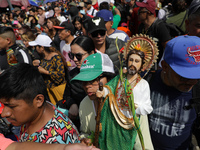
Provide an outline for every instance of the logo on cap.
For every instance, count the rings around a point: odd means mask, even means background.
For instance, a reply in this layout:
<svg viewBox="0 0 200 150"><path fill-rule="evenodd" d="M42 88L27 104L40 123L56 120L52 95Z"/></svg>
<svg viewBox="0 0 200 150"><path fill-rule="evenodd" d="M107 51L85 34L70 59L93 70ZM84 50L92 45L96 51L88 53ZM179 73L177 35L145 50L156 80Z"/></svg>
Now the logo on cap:
<svg viewBox="0 0 200 150"><path fill-rule="evenodd" d="M98 26L101 20L101 18L99 18L95 20L93 18L92 21L96 26Z"/></svg>
<svg viewBox="0 0 200 150"><path fill-rule="evenodd" d="M147 3L148 0L145 0L142 2Z"/></svg>
<svg viewBox="0 0 200 150"><path fill-rule="evenodd" d="M189 55L190 56L194 58L195 62L200 62L200 46L198 45L196 46L195 46L191 48L192 47L187 48L187 51Z"/></svg>
<svg viewBox="0 0 200 150"><path fill-rule="evenodd" d="M85 60L84 60L83 64L85 64L86 65L88 61L87 59Z"/></svg>

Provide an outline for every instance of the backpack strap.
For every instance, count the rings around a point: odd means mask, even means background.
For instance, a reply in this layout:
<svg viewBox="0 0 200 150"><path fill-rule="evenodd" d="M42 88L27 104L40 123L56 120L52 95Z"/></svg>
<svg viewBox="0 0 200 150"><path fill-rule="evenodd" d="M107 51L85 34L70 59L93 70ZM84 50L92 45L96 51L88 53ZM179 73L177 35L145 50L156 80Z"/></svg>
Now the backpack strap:
<svg viewBox="0 0 200 150"><path fill-rule="evenodd" d="M188 13L188 10L186 10L186 12L181 24L179 27L180 29L183 24Z"/></svg>
<svg viewBox="0 0 200 150"><path fill-rule="evenodd" d="M157 32L157 28L162 21L163 23L163 20L156 18L152 25L151 26L152 30L153 28L152 32L155 33Z"/></svg>
<svg viewBox="0 0 200 150"><path fill-rule="evenodd" d="M94 14L95 9L94 8L91 15L93 16Z"/></svg>

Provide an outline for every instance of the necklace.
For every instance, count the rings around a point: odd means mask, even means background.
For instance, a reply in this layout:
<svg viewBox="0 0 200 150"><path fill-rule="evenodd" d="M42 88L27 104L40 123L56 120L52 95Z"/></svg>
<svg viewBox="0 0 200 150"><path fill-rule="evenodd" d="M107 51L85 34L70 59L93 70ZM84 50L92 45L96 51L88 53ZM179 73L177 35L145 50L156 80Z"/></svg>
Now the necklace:
<svg viewBox="0 0 200 150"><path fill-rule="evenodd" d="M137 77L132 81L129 83L133 89L141 79L140 75L137 76L139 77ZM127 80L127 79L126 78L126 80Z"/></svg>
<svg viewBox="0 0 200 150"><path fill-rule="evenodd" d="M134 80L130 82L131 87L134 87L136 83L137 78L134 79Z"/></svg>
<svg viewBox="0 0 200 150"><path fill-rule="evenodd" d="M147 34L147 33L149 29L148 27L146 31L144 27L142 30L142 34Z"/></svg>

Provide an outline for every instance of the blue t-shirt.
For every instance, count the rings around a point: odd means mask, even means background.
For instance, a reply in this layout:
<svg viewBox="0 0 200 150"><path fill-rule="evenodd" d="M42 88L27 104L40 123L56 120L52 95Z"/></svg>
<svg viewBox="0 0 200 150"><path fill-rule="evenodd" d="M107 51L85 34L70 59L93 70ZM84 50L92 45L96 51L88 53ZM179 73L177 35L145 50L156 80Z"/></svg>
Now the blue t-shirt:
<svg viewBox="0 0 200 150"><path fill-rule="evenodd" d="M153 107L153 111L149 116L149 123L151 136L152 140L155 150L160 150L158 149L167 150L186 150L189 146L191 138L191 131L192 125L196 117L196 114L194 109L186 110L185 111L183 107L189 105L189 102L192 97L192 92L181 92L172 87L170 87L166 85L162 82L161 75L161 71L158 71L150 85L152 105Z"/></svg>

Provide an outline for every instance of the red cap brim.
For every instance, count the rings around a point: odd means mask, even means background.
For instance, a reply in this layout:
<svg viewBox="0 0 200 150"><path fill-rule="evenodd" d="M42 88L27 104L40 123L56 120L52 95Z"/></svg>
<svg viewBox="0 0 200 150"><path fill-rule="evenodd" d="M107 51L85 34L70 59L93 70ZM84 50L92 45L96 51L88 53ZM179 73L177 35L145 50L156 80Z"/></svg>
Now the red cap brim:
<svg viewBox="0 0 200 150"><path fill-rule="evenodd" d="M66 29L63 27L57 26L53 26L54 28L59 29Z"/></svg>

